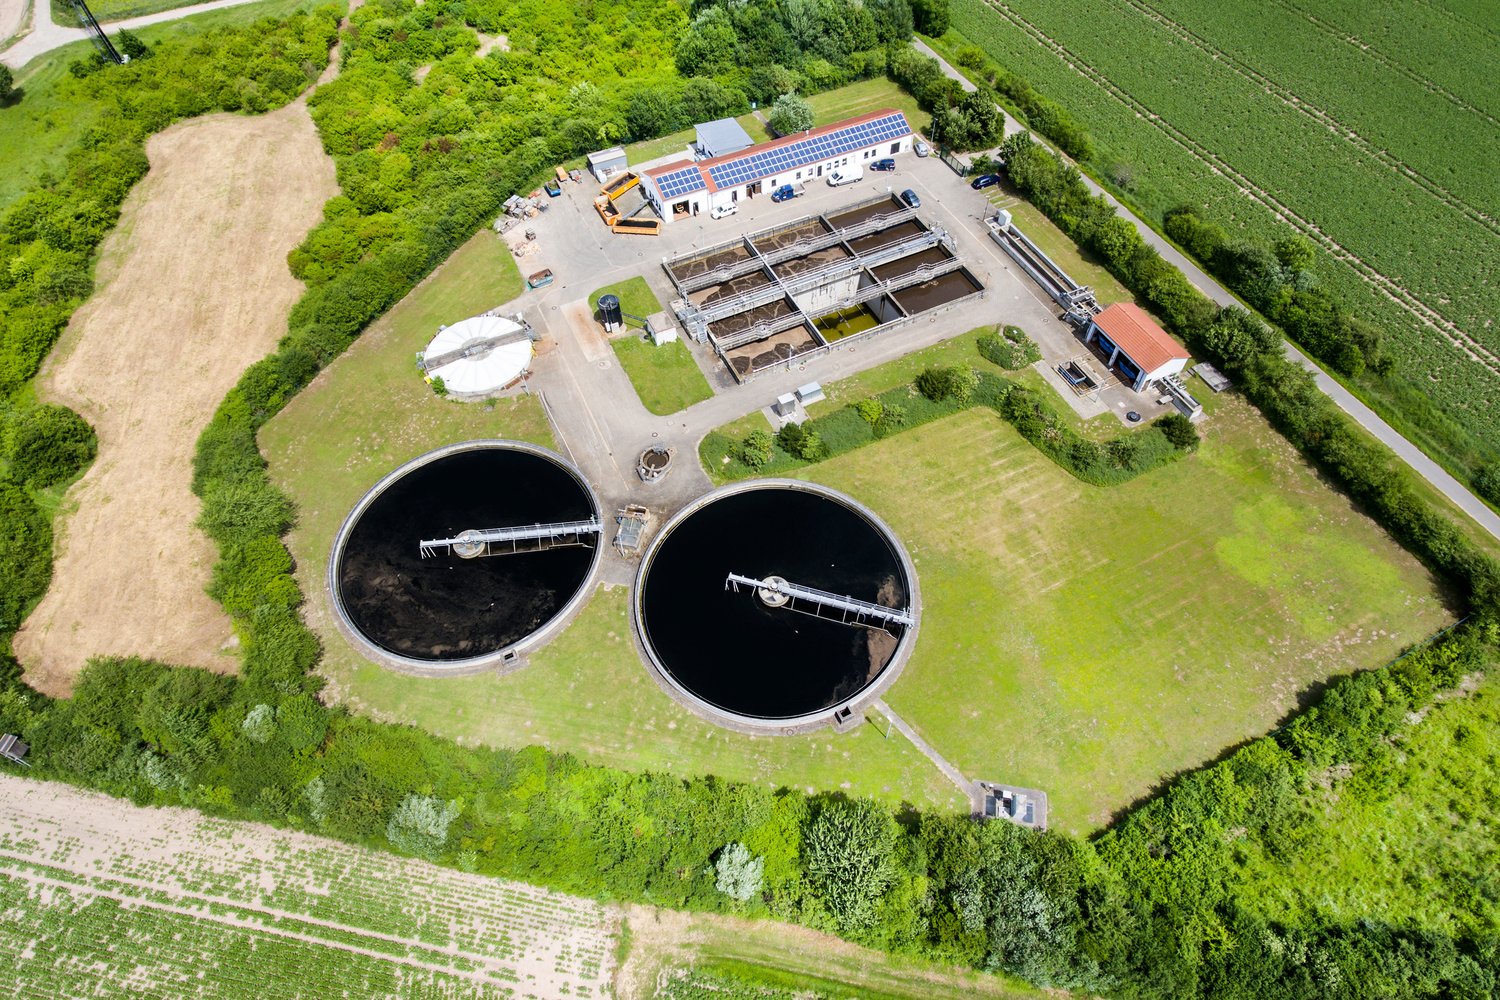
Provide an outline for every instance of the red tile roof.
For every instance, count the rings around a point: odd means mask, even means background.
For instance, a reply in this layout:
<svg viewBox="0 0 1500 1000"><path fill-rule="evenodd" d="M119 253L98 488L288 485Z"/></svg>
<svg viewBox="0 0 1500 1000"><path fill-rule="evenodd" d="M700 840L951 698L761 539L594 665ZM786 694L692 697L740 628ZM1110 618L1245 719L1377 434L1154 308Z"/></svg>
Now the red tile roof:
<svg viewBox="0 0 1500 1000"><path fill-rule="evenodd" d="M709 172L710 168L806 140L879 119L894 114L901 113L899 109L885 108L802 132L785 135L778 139L766 141L736 152L717 157L696 161L707 189L711 192L719 190ZM684 159L644 171L645 175L654 179L665 174L693 164L692 160ZM784 167L779 173L787 172ZM813 159L810 163L819 162Z"/></svg>
<svg viewBox="0 0 1500 1000"><path fill-rule="evenodd" d="M1158 325L1139 307L1130 303L1117 303L1107 307L1094 317L1094 322L1104 334L1147 374L1154 372L1169 361L1177 359L1187 360L1190 356L1184 347Z"/></svg>

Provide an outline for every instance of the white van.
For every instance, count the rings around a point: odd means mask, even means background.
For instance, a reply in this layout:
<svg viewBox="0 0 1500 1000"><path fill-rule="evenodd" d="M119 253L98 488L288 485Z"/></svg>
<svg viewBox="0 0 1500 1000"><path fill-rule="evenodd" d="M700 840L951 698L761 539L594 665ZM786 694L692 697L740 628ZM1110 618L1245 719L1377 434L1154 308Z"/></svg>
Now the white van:
<svg viewBox="0 0 1500 1000"><path fill-rule="evenodd" d="M863 179L863 169L861 165L855 164L830 173L827 178L829 186L840 186L857 182Z"/></svg>

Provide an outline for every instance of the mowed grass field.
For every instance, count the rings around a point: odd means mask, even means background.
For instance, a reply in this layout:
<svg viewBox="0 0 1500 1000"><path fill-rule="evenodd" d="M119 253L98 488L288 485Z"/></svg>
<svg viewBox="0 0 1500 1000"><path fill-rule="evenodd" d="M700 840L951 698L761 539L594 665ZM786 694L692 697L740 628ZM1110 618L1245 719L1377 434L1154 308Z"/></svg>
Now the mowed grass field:
<svg viewBox="0 0 1500 1000"><path fill-rule="evenodd" d="M1500 89L1492 72L1500 23L1495 8L1444 0L1416 5L1389 0L1297 0L1252 6L1195 0L953 0L953 26L959 33L1076 114L1097 140L1096 172L1104 176L1123 163L1137 178L1124 194L1154 219L1179 202L1198 203L1232 231L1265 239L1297 229L1320 245L1319 271L1360 313L1383 328L1404 375L1396 384L1360 383L1425 447L1451 464L1474 464L1500 451L1500 423L1494 416L1500 395L1500 333L1492 319L1500 310L1500 285L1493 280L1500 258L1500 199L1492 165L1500 161ZM1460 425L1456 433L1441 429L1450 419Z"/></svg>
<svg viewBox="0 0 1500 1000"><path fill-rule="evenodd" d="M802 476L847 492L871 506L903 539L919 571L924 615L916 654L886 700L970 777L1044 788L1050 794L1054 826L1077 833L1097 828L1164 778L1212 759L1239 740L1263 733L1297 705L1298 696L1331 675L1377 666L1453 620L1434 582L1419 564L1335 493L1243 401L1216 398L1199 453L1122 486L1103 489L1084 485L1048 461L992 412L973 409L802 471Z"/></svg>
<svg viewBox="0 0 1500 1000"><path fill-rule="evenodd" d="M648 675L632 641L623 588L599 591L564 634L534 655L526 668L506 677L482 676L441 680L406 676L375 666L358 654L334 627L323 577L332 541L345 515L369 487L401 463L444 444L476 437L507 437L553 446L551 431L535 396L490 404L464 404L438 398L423 382L412 360L438 326L500 304L520 293L521 279L501 241L482 231L364 335L261 431L260 442L274 480L298 503L298 523L288 538L307 603L304 612L326 647L320 671L329 679L333 697L376 717L406 722L466 742L503 746L543 745L596 762L635 770L654 769L816 789L844 790L944 809L962 807L957 790L898 733L887 739L870 726L843 737L751 738L704 723L669 699Z"/></svg>

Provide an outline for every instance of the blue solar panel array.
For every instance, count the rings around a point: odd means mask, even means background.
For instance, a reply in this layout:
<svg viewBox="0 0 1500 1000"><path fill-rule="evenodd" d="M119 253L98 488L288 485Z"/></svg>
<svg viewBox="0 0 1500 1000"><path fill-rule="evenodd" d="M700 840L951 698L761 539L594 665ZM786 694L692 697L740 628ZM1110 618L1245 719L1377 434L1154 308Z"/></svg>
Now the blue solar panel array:
<svg viewBox="0 0 1500 1000"><path fill-rule="evenodd" d="M723 189L818 162L910 134L910 129L903 114L898 112L863 124L852 126L769 150L755 153L709 168L709 173L718 188Z"/></svg>
<svg viewBox="0 0 1500 1000"><path fill-rule="evenodd" d="M655 181L665 200L670 201L705 188L706 186L699 169L695 164L655 178Z"/></svg>

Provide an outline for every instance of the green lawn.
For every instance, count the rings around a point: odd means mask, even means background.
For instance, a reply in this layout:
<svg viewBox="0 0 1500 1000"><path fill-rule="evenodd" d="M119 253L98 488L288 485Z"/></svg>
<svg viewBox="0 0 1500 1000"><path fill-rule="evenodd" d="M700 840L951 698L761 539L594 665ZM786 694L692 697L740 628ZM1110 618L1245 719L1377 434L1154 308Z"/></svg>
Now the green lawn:
<svg viewBox="0 0 1500 1000"><path fill-rule="evenodd" d="M680 340L658 346L652 344L642 335L628 334L614 339L610 343L642 402L651 413L664 416L672 414L712 396L712 390L689 350Z"/></svg>
<svg viewBox="0 0 1500 1000"><path fill-rule="evenodd" d="M885 108L892 108L903 111L913 129L924 133L930 126L931 116L919 107L914 97L885 77L877 77L808 97L817 125L823 125Z"/></svg>
<svg viewBox="0 0 1500 1000"><path fill-rule="evenodd" d="M1298 693L1330 675L1376 666L1451 620L1434 582L1420 565L1333 491L1246 404L1232 397L1218 402L1199 453L1119 487L1085 486L1048 461L991 411L973 410L915 429L808 469L800 475L851 493L886 519L903 539L919 571L925 618L914 658L886 699L970 776L1044 788L1051 797L1055 826L1075 832L1097 828L1165 777L1208 760L1240 739L1263 733L1295 705Z"/></svg>
<svg viewBox="0 0 1500 1000"><path fill-rule="evenodd" d="M100 23L116 21L191 5L205 0L91 0L88 7ZM70 25L76 24L76 17L66 0L50 0L54 23Z"/></svg>
<svg viewBox="0 0 1500 1000"><path fill-rule="evenodd" d="M442 680L409 677L374 666L352 649L332 625L323 578L332 540L344 516L368 487L400 463L444 444L475 437L509 437L553 446L552 434L535 396L483 405L440 400L423 382L412 361L439 325L503 303L520 292L521 279L503 244L488 231L477 235L369 331L261 431L260 442L274 479L298 503L299 521L289 538L300 583L309 598L306 615L326 647L320 668L336 697L377 717L400 720L460 740L506 746L541 744L613 766L702 774L811 789L841 789L946 809L962 807L956 791L899 733L888 739L870 725L850 735L785 738L739 736L699 720L665 696L646 672L632 642L623 588L598 592L565 633L534 655L528 667L504 678L491 675Z"/></svg>
<svg viewBox="0 0 1500 1000"><path fill-rule="evenodd" d="M1500 768L1500 676L1490 676L1468 697L1441 703L1408 730L1386 755L1346 776L1329 775L1300 793L1305 820L1274 843L1274 857L1254 838L1245 840L1240 855L1245 883L1239 897L1270 920L1292 926L1335 926L1365 920L1477 939L1500 929L1500 799L1493 778Z"/></svg>
<svg viewBox="0 0 1500 1000"><path fill-rule="evenodd" d="M467 742L506 746L540 745L577 754L585 760L633 770L656 770L684 774L709 774L771 786L837 790L947 809L962 807L956 791L919 752L895 732L888 739L871 723L843 736L827 733L798 737L740 735L701 720L665 695L644 667L633 642L625 587L603 587L562 635L531 655L529 665L506 676L485 675L437 680L405 676L367 663L326 629L321 630L328 647L324 669L361 709L382 718L412 722L427 730Z"/></svg>
<svg viewBox="0 0 1500 1000"><path fill-rule="evenodd" d="M624 281L598 288L587 297L591 310L597 312L599 299L606 294L614 294L619 298L622 312L643 319L663 309L660 302L643 277L636 276ZM627 317L624 321L626 326L644 330L644 325L640 320Z"/></svg>

